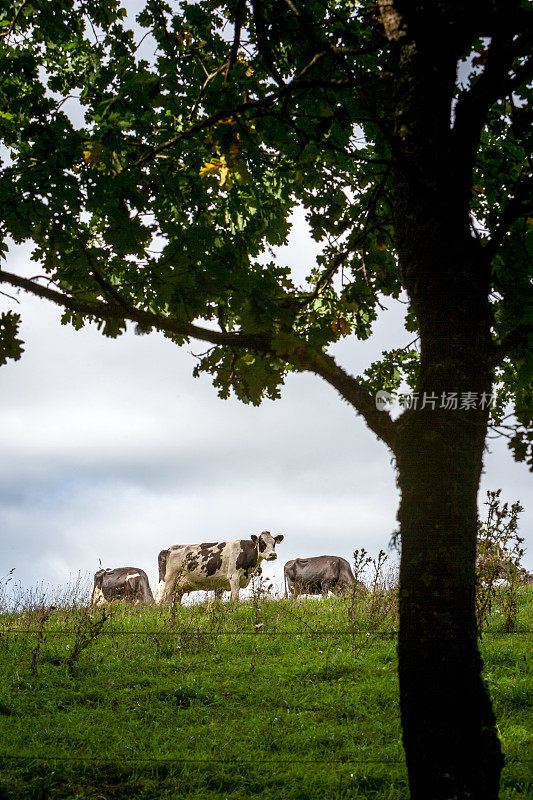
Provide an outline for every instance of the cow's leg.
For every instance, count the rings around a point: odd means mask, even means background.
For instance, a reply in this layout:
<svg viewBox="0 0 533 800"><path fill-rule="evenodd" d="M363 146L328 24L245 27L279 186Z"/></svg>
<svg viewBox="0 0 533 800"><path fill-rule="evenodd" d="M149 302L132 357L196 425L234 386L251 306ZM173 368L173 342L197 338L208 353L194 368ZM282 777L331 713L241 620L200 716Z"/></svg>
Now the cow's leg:
<svg viewBox="0 0 533 800"><path fill-rule="evenodd" d="M216 589L214 592L215 597L215 601L221 601L223 595L224 589Z"/></svg>
<svg viewBox="0 0 533 800"><path fill-rule="evenodd" d="M154 598L151 591L149 584L143 580L142 587L142 596L144 604L154 604Z"/></svg>
<svg viewBox="0 0 533 800"><path fill-rule="evenodd" d="M162 598L162 594L164 590L164 581L160 581L156 590L156 592L154 598L155 604L158 605L161 603Z"/></svg>
<svg viewBox="0 0 533 800"><path fill-rule="evenodd" d="M240 585L239 587L240 580L240 576L238 575L230 579L231 598L231 602L237 603L239 598L239 593Z"/></svg>
<svg viewBox="0 0 533 800"><path fill-rule="evenodd" d="M136 597L137 583L134 577L130 577L128 576L125 582L124 589L124 601L128 603L134 604Z"/></svg>
<svg viewBox="0 0 533 800"><path fill-rule="evenodd" d="M173 594L173 588L172 583L169 587L165 582L160 582L156 595L156 604L161 605L168 605L172 602Z"/></svg>
<svg viewBox="0 0 533 800"><path fill-rule="evenodd" d="M184 591L180 589L175 587L172 593L172 604L173 606L177 606L181 605L182 600L184 592Z"/></svg>
<svg viewBox="0 0 533 800"><path fill-rule="evenodd" d="M322 599L326 599L328 595L329 589L330 591L330 586L329 582L326 581L322 583L321 587L321 591Z"/></svg>
<svg viewBox="0 0 533 800"><path fill-rule="evenodd" d="M95 587L92 597L91 602L91 606L97 607L106 605L106 601L103 593L101 589Z"/></svg>

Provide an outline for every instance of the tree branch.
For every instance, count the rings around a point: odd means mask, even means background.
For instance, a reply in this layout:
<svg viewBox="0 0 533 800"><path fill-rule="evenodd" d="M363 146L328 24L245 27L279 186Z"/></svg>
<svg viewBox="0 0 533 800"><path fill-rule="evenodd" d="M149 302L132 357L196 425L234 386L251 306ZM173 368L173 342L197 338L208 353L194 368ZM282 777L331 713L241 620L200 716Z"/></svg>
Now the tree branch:
<svg viewBox="0 0 533 800"><path fill-rule="evenodd" d="M499 12L495 19L495 31L488 49L485 68L472 87L460 96L456 108L453 129L453 137L456 153L466 152L471 160L474 158L481 133L486 120L486 115L495 102L512 90L514 82L509 74L516 52L514 37L517 31L517 21L519 5L516 1Z"/></svg>
<svg viewBox="0 0 533 800"><path fill-rule="evenodd" d="M506 358L516 358L519 354L527 351L528 347L528 341L531 334L530 326L522 325L512 331L499 342L494 345L494 352L493 363L495 367L500 366Z"/></svg>
<svg viewBox="0 0 533 800"><path fill-rule="evenodd" d="M310 371L324 379L364 418L369 428L394 452L396 437L396 425L387 412L377 410L373 397L358 381L339 366L331 356L311 349L299 339L291 337L286 352L280 351L278 343L274 343L272 334L248 334L244 332L219 332L163 315L127 307L123 303L81 300L0 269L0 282L23 290L37 297L46 299L63 308L103 320L128 321L136 322L145 328L155 328L163 332L187 338L194 338L214 345L247 350L266 356L274 355L300 371Z"/></svg>
<svg viewBox="0 0 533 800"><path fill-rule="evenodd" d="M248 100L229 108L225 108L191 126L165 142L155 147L150 147L150 151L129 165L127 169L143 165L153 160L161 153L178 143L214 125L221 120L229 116L242 114L247 111L260 110L266 108L279 99L287 95L292 91L302 89L325 88L347 88L352 86L352 82L338 79L305 81L300 80L310 68L308 64L289 82L261 98L254 100Z"/></svg>
<svg viewBox="0 0 533 800"><path fill-rule="evenodd" d="M489 259L493 258L508 232L514 223L522 217L533 213L533 201L532 197L533 183L533 177L528 176L525 180L518 184L509 200L502 211L499 224L485 247L485 251Z"/></svg>
<svg viewBox="0 0 533 800"><path fill-rule="evenodd" d="M225 78L225 82L227 82L231 69L236 62L240 45L240 39L242 26L244 19L244 15L246 4L246 0L237 0L236 10L235 11L234 32L234 36L226 73Z"/></svg>
<svg viewBox="0 0 533 800"><path fill-rule="evenodd" d="M21 289L33 295L50 301L59 306L75 312L105 320L128 320L146 327L152 327L164 332L187 338L191 337L217 345L223 346L248 348L260 352L267 352L270 339L268 335L236 333L222 333L166 316L126 306L123 302L104 302L97 300L92 301L82 300L37 284L30 280L0 269L0 281Z"/></svg>
<svg viewBox="0 0 533 800"><path fill-rule="evenodd" d="M260 0L252 0L252 7L257 39L257 46L260 54L271 75L279 86L284 88L285 84L275 65L273 55L269 46L265 20L263 14Z"/></svg>
<svg viewBox="0 0 533 800"><path fill-rule="evenodd" d="M303 345L293 356L290 362L299 369L309 371L321 377L335 389L364 419L368 427L394 452L396 443L397 431L396 424L387 412L378 410L373 396L352 376L336 363L333 357L325 353L313 351Z"/></svg>
<svg viewBox="0 0 533 800"><path fill-rule="evenodd" d="M2 32L0 35L0 39L6 38L6 42L15 29L18 20L25 6L28 4L29 0L23 0L20 4L16 11L13 19L7 31Z"/></svg>
<svg viewBox="0 0 533 800"><path fill-rule="evenodd" d="M320 276L317 281L314 291L304 299L303 303L308 304L314 301L319 295L323 287L330 282L349 255L357 250L367 239L370 225L373 220L377 205L381 194L385 192L385 188L390 172L390 166L389 164L383 174L382 179L373 190L370 197L368 205L365 209L365 216L362 229L356 228L348 238L347 245L342 251L338 252Z"/></svg>

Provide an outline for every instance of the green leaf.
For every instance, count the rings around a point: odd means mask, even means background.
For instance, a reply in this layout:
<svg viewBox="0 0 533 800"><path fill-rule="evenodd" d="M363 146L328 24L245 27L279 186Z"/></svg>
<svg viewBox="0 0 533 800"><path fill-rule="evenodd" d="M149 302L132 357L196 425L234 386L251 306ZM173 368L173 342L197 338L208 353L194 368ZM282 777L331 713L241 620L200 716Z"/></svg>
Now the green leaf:
<svg viewBox="0 0 533 800"><path fill-rule="evenodd" d="M23 341L17 337L20 322L21 318L19 314L8 311L0 314L0 366L5 365L9 359L16 361L20 359L23 351Z"/></svg>

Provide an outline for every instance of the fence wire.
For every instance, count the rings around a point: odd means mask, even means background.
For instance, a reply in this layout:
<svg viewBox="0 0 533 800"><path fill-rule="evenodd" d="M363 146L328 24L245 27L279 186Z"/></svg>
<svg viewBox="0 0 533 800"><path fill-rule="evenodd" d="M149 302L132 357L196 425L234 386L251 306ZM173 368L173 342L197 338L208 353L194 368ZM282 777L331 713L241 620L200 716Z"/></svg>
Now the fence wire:
<svg viewBox="0 0 533 800"><path fill-rule="evenodd" d="M102 764L124 765L145 764L211 764L215 763L223 765L267 765L271 766L285 764L332 765L344 765L353 764L368 765L372 764L381 765L405 765L405 759L359 759L355 758L337 759L325 759L321 760L292 758L288 759L241 759L207 758L179 758L171 756L165 757L138 757L121 759L120 762L100 757L81 755L72 756L60 755L48 755L12 754L0 753L0 760L23 761L40 761L83 762ZM533 759L514 759L506 758L506 764L533 764Z"/></svg>
<svg viewBox="0 0 533 800"><path fill-rule="evenodd" d="M121 759L120 764L152 763L199 764L210 764L215 763L225 765L235 765L239 764L252 765L307 764L311 765L346 764L363 764L404 765L404 761L400 759L337 759L319 760L290 758L292 759L241 759L207 758L177 758L170 756L166 757L140 757ZM0 760L26 761L31 760L55 760L65 762L77 762L84 761L92 763L118 764L119 762L99 757L79 755L75 756L40 756L21 754L0 754Z"/></svg>

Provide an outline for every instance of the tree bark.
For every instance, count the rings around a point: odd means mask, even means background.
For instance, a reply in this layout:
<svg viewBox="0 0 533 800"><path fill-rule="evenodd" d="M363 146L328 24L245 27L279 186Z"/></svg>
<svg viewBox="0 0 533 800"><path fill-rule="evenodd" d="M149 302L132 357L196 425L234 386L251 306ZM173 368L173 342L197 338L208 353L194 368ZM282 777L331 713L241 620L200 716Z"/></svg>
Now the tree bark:
<svg viewBox="0 0 533 800"><path fill-rule="evenodd" d="M474 242L466 235L454 238L440 215L429 223L427 209L424 224L428 233L418 241L404 227L403 255L409 246L408 288L421 330L421 355L417 409L409 409L399 421L395 448L401 494L399 516L401 536L399 667L402 726L412 800L497 800L503 758L490 699L481 676L482 662L478 648L475 612L475 563L477 528L477 499L488 419L488 408L480 408L480 398L490 396L492 381L492 351L487 272ZM477 407L461 409L462 394L471 392ZM443 407L453 391L457 397L457 409ZM419 225L424 214L420 206Z"/></svg>
<svg viewBox="0 0 533 800"><path fill-rule="evenodd" d="M489 696L481 676L482 663L478 648L475 615L475 553L477 529L477 496L483 447L482 426L466 416L470 413L427 411L408 413L401 424L397 454L402 499L399 514L402 542L400 581L400 625L398 649L402 726L412 800L496 799L503 760Z"/></svg>
<svg viewBox="0 0 533 800"><path fill-rule="evenodd" d="M418 407L406 411L397 423L395 451L401 502L398 516L401 538L399 656L400 699L403 735L412 800L497 800L503 758L489 695L481 676L482 662L478 647L475 612L475 562L477 531L477 499L488 419L488 408L480 408L480 398L491 394L494 357L489 299L490 264L471 231L469 214L475 147L456 141L451 133L457 63L471 37L471 18L464 24L457 4L412 3L408 0L396 0L394 21L390 15L392 3L385 4L394 28L391 70L393 77L395 148L393 152L393 223L401 273L420 331L420 366L417 384ZM464 393L476 398L475 407L460 409ZM446 408L451 393L456 393L458 408Z"/></svg>

